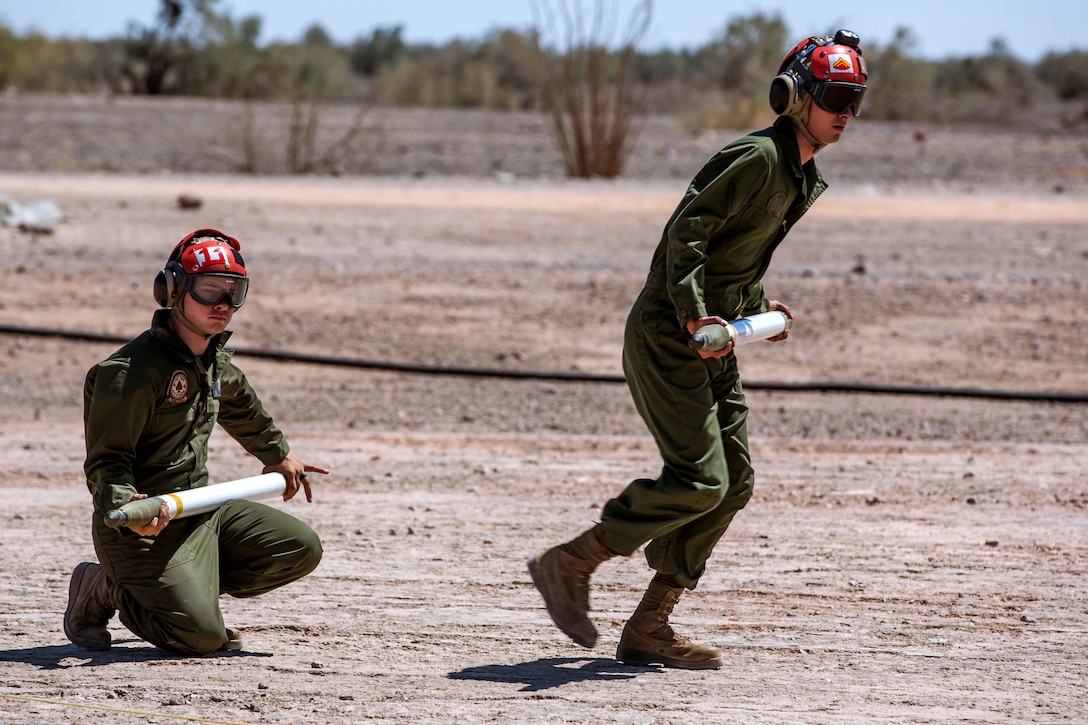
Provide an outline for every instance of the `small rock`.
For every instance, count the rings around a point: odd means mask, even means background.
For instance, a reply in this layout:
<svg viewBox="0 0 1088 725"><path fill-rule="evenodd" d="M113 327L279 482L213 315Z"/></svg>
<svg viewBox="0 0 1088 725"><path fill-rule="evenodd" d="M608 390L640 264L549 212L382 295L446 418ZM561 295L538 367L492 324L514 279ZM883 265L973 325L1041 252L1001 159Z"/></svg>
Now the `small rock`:
<svg viewBox="0 0 1088 725"><path fill-rule="evenodd" d="M55 230L53 225L42 222L21 222L18 226L19 231L26 233L37 235L48 235L53 234Z"/></svg>
<svg viewBox="0 0 1088 725"><path fill-rule="evenodd" d="M187 193L178 195L177 202L179 209L198 209L202 207L203 202L201 198L193 194Z"/></svg>

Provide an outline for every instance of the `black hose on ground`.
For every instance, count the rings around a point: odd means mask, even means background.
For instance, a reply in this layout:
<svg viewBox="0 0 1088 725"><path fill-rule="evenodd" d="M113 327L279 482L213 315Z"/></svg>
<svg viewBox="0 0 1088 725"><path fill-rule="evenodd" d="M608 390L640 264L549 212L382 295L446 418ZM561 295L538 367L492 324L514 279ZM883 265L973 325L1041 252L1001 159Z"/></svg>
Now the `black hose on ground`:
<svg viewBox="0 0 1088 725"><path fill-rule="evenodd" d="M376 361L259 349L233 348L238 355L277 361L421 374L596 383L624 383L624 376L574 372L513 370ZM996 390L992 389L949 388L926 386L903 386L849 382L838 383L822 382L799 383L744 381L744 387L749 390L927 396L934 397L960 397L1012 401L1028 401L1079 404L1088 402L1088 395L1074 393ZM40 337L50 337L81 341L123 344L129 341L129 337L82 331L0 325L0 334Z"/></svg>

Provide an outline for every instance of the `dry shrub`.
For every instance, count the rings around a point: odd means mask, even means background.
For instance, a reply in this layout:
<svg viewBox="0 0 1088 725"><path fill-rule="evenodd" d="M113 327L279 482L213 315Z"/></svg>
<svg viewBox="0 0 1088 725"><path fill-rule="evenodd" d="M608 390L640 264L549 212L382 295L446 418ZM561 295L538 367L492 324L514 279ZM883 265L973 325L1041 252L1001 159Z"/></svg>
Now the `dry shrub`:
<svg viewBox="0 0 1088 725"><path fill-rule="evenodd" d="M612 43L618 23L616 3L605 0L594 0L591 13L580 0L534 0L532 5L537 24L538 81L545 110L549 115L568 175L577 178L613 178L621 175L645 117L647 87L638 78L636 44L646 32L652 13L652 1L643 0L634 7L619 44Z"/></svg>

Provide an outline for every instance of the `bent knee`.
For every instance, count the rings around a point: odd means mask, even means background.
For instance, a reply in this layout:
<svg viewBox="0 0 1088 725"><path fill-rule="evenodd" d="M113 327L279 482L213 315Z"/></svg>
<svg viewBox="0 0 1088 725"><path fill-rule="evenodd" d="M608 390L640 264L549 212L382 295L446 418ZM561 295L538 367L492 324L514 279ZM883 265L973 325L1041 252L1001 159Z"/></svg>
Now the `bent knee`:
<svg viewBox="0 0 1088 725"><path fill-rule="evenodd" d="M323 555L323 548L320 539L315 532L312 536L300 541L300 546L296 553L296 564L295 569L301 577L310 573L318 566L322 559Z"/></svg>
<svg viewBox="0 0 1088 725"><path fill-rule="evenodd" d="M182 654L193 656L206 655L220 650L229 640L224 627L203 629L193 632L186 632L183 640L173 642L174 648Z"/></svg>
<svg viewBox="0 0 1088 725"><path fill-rule="evenodd" d="M279 553L274 557L274 564L268 569L268 573L281 580L279 585L296 580L309 574L318 566L323 556L323 548L319 538L314 532L311 536L297 538L294 545L290 550Z"/></svg>
<svg viewBox="0 0 1088 725"><path fill-rule="evenodd" d="M220 649L228 640L224 625L212 625L195 629L181 629L175 626L158 629L140 634L142 638L159 648L183 656L196 656L207 655Z"/></svg>
<svg viewBox="0 0 1088 725"><path fill-rule="evenodd" d="M754 478L750 477L742 481L722 482L710 489L715 495L705 508L709 510L724 508L735 511L744 508L752 497L754 490Z"/></svg>
<svg viewBox="0 0 1088 725"><path fill-rule="evenodd" d="M754 492L754 477L750 477L729 488L726 492L724 499L727 501L732 501L734 506L738 510L745 507L752 497Z"/></svg>

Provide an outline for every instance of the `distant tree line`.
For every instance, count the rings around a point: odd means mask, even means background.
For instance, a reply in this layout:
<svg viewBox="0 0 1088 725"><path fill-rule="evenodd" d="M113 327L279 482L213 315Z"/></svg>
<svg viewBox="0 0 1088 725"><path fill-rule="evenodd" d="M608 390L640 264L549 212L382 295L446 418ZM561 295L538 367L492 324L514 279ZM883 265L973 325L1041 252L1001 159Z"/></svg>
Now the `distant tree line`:
<svg viewBox="0 0 1088 725"><path fill-rule="evenodd" d="M477 40L454 39L443 45L411 45L403 39L404 26L376 27L345 45L337 45L321 25L310 26L297 42L260 42L261 20L257 15L235 18L217 9L218 0L160 0L157 19L148 25L130 24L123 36L102 40L46 37L33 32L19 37L0 24L0 90L61 94L181 95L254 100L369 103L373 105L469 108L500 110L546 110L546 88L540 83L540 30L498 29ZM1088 52L1050 53L1034 65L1016 59L1001 39L995 39L985 56L932 61L919 59L917 38L904 26L886 47L863 41L871 87L864 111L870 119L908 121L942 121L1023 122L1023 110L1039 99L1088 100ZM671 113L693 127L736 127L749 125L766 113L766 87L794 39L779 15L756 14L734 17L706 44L694 49L645 51L617 48L612 62L625 64L645 93L644 112Z"/></svg>
<svg viewBox="0 0 1088 725"><path fill-rule="evenodd" d="M254 100L364 103L378 105L455 107L503 110L544 110L546 89L540 84L537 31L496 30L477 40L456 40L440 45L406 43L401 26L378 27L346 44L337 44L319 24L307 29L297 42L259 43L262 21L258 15L236 19L217 10L217 0L161 0L157 20L146 26L131 24L123 36L97 41L75 38L50 39L34 32L19 36L0 24L0 90L33 93L92 93L200 96ZM1079 101L1088 100L1088 52L1050 53L1033 65L1015 58L1001 40L995 40L986 55L933 61L919 59L917 38L904 27L887 46L862 42L872 82L864 113L875 120L1021 122L1024 108L1045 97ZM795 39L779 15L756 14L731 18L714 38L697 49L638 51L626 59L645 95L645 112L674 114L690 127L745 127L766 113L766 87L784 53Z"/></svg>

